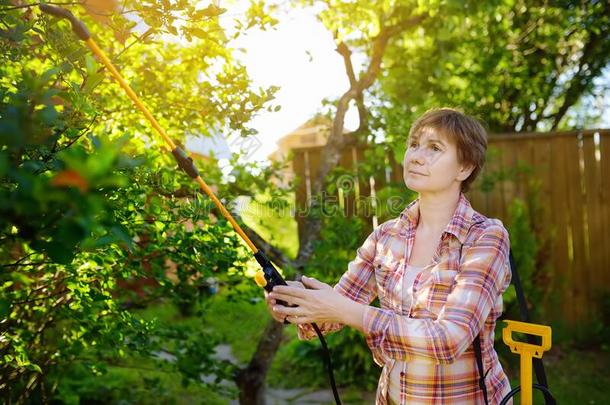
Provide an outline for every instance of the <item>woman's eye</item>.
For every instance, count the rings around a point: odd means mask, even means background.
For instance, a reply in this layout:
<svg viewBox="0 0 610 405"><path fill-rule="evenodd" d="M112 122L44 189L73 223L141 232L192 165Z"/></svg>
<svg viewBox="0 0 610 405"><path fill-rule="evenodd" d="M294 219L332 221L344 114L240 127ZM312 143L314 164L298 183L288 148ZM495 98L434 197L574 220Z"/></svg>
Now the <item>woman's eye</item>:
<svg viewBox="0 0 610 405"><path fill-rule="evenodd" d="M442 149L438 148L435 144L433 147L434 152L435 151L439 151Z"/></svg>

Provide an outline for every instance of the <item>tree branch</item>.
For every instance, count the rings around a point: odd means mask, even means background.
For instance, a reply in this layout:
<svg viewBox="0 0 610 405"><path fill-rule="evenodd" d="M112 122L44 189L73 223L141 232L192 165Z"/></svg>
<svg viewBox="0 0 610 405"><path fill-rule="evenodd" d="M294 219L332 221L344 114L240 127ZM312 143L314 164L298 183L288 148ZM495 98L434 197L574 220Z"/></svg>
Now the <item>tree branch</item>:
<svg viewBox="0 0 610 405"><path fill-rule="evenodd" d="M424 14L410 17L393 24L384 26L384 18L380 19L381 29L379 33L373 40L370 62L366 70L359 80L356 80L351 63L351 58L347 57L352 54L345 45L339 44L337 51L343 56L347 74L350 80L350 88L340 98L337 103L337 110L333 122L330 135L321 153L319 167L316 177L312 185L312 196L319 196L325 184L325 179L331 169L337 165L343 147L349 142L354 142L347 136L359 133L361 128L349 134L344 134L344 119L351 100L355 99L374 83L379 73L384 53L389 42L393 37L425 20L429 14ZM318 238L322 223L320 219L309 216L304 219L305 234L304 240L300 241L300 248L296 261L297 269L303 268L313 253L314 243ZM394 19L399 15L396 8L388 20ZM297 277L301 272L297 270ZM317 198L313 198L314 203Z"/></svg>
<svg viewBox="0 0 610 405"><path fill-rule="evenodd" d="M351 51L347 45L343 42L340 42L336 50L343 58L346 72L350 83L350 89L358 89L358 83L355 75L351 58ZM358 91L355 97L359 116L359 125L358 129L350 134L350 136L354 136L363 132L368 128L368 118L367 111L364 105L364 100L363 91ZM337 39L336 33L335 38Z"/></svg>
<svg viewBox="0 0 610 405"><path fill-rule="evenodd" d="M114 65L115 64L116 64L120 56L123 54L130 48L137 43L142 41L155 32L157 30L154 28L149 28L148 30L138 37L137 37L127 46L114 56L112 61ZM103 71L105 68L105 66L103 66L97 71L99 72Z"/></svg>

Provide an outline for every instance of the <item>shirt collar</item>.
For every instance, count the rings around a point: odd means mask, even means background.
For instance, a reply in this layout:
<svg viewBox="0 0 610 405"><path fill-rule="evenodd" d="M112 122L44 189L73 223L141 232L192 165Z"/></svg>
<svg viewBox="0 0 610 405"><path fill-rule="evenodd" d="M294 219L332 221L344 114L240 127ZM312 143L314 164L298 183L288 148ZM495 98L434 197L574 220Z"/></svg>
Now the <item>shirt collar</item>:
<svg viewBox="0 0 610 405"><path fill-rule="evenodd" d="M444 232L450 233L457 237L461 244L465 243L466 237L471 226L475 222L480 222L475 219L476 212L462 191L460 195L457 207L453 215ZM419 218L419 203L420 199L419 197L412 202L401 212L400 217L403 220L407 222L409 231L415 231Z"/></svg>

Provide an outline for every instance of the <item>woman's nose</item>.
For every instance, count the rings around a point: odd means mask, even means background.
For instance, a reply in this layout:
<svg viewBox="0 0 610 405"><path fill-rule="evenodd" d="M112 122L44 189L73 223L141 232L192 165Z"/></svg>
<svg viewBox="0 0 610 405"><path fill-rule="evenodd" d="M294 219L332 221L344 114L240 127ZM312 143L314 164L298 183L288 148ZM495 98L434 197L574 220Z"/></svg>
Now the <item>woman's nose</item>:
<svg viewBox="0 0 610 405"><path fill-rule="evenodd" d="M421 165L425 161L425 157L422 153L422 152L419 148L409 152L406 157L407 157L406 161L411 164L416 164Z"/></svg>

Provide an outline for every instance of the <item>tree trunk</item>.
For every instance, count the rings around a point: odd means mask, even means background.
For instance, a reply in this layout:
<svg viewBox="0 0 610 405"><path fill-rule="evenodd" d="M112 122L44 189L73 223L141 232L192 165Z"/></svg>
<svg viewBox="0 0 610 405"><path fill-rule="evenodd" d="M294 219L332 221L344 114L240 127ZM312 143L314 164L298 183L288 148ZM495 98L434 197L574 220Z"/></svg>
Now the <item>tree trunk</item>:
<svg viewBox="0 0 610 405"><path fill-rule="evenodd" d="M251 360L246 368L239 370L235 377L235 381L239 389L239 402L243 405L258 405L265 404L265 396L266 390L265 381L268 370L281 342L283 329L284 325L272 319L268 324L261 338L258 343L257 348Z"/></svg>

